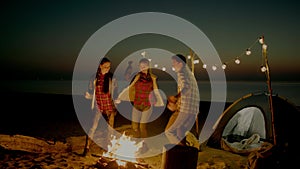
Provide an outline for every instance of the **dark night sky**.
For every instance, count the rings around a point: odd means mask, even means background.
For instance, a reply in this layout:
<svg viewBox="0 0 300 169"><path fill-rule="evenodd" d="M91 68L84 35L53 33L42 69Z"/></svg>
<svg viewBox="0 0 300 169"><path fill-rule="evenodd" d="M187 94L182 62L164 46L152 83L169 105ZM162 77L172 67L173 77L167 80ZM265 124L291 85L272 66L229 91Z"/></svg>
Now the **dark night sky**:
<svg viewBox="0 0 300 169"><path fill-rule="evenodd" d="M190 1L163 1L80 1L17 1L1 2L1 63L2 79L67 79L71 79L74 66L82 47L92 34L106 24L123 16L140 12L160 12L172 14L187 20L201 29L210 40L218 52L222 61L230 60L240 54L254 42L259 36L264 35L268 46L268 55L272 76L276 80L298 81L300 76L300 58L297 51L300 32L299 16L300 16L298 1L283 1L279 2L267 0L263 1L200 1L196 0ZM254 53L250 58L244 58L243 65L228 65L226 72L227 79L242 79L247 75L256 77L261 61L261 57L259 52ZM175 48L160 41L158 37L153 37L153 45L150 38L146 41L133 40L134 43L140 44L139 48L151 47L164 48L173 52ZM129 54L126 50L125 43L120 43L113 52L116 59L121 60ZM139 49L132 44L131 52ZM174 42L165 41L171 44Z"/></svg>

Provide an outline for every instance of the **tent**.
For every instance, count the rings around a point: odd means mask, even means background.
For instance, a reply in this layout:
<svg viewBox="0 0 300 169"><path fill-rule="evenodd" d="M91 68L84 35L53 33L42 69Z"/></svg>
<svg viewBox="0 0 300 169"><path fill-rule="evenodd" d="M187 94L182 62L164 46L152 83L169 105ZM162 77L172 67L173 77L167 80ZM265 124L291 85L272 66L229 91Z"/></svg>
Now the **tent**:
<svg viewBox="0 0 300 169"><path fill-rule="evenodd" d="M299 123L293 121L299 116L299 110L295 105L285 98L278 95L272 95L273 111L273 123L272 120L272 115L269 103L269 95L265 93L253 93L246 95L232 103L222 114L214 126L214 131L206 142L207 146L228 151L242 155L248 155L248 161L254 158L256 162L258 158L268 157L271 161L275 162L278 168L280 162L288 160L289 138L291 138L291 134L294 129ZM278 157L274 157L277 153ZM276 142L273 141L275 137Z"/></svg>

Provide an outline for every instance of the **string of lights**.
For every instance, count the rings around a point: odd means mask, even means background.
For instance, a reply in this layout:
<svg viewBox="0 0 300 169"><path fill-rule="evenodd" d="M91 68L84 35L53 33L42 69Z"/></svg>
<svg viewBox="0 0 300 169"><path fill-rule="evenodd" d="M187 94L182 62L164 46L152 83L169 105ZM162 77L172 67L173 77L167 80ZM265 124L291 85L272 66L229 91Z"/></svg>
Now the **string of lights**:
<svg viewBox="0 0 300 169"><path fill-rule="evenodd" d="M217 64L209 65L205 63L203 63L202 68L205 69L209 68L210 66L213 71L214 71L220 68L224 70L228 67L226 66L230 64L229 63L233 62L238 65L241 63L241 57L246 56L244 55L248 56L252 54L252 53L251 49L258 43L260 43L263 51L264 49L266 52L267 46L265 43L264 36L261 36L255 40L248 48L239 55L227 61L224 61L221 66ZM200 62L200 60L198 59L194 59L194 53L190 55L187 55L187 59L190 60L191 64L199 64ZM262 57L262 59L261 72L266 72L267 70L266 66L264 62L264 57ZM156 62L153 66L155 67L153 68L161 69L162 71L166 71L166 67L162 65L161 68ZM141 54L144 58L146 57L146 53L144 50ZM152 59L150 58L147 59L151 62ZM171 69L174 71L174 68Z"/></svg>
<svg viewBox="0 0 300 169"><path fill-rule="evenodd" d="M265 50L267 49L267 46L264 41L264 36L261 36L253 42L248 48L239 55L234 58L230 60L226 61L223 62L222 65L216 65L218 64L211 65L212 70L214 70L214 71L218 69L218 67L220 67L224 70L226 69L228 64L232 62L233 62L238 65L241 63L241 57L246 56L244 55L248 56L252 54L251 48L258 42L262 45L262 49ZM210 66L205 63L203 63L202 68L206 69ZM264 72L266 71L266 66L264 65L261 66L261 71Z"/></svg>

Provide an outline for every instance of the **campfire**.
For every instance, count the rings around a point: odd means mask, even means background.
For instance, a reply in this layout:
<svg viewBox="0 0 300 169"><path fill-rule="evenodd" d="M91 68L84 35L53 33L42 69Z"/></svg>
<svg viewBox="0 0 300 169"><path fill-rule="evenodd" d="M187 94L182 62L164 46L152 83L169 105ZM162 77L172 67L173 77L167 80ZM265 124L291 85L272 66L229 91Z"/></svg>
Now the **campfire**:
<svg viewBox="0 0 300 169"><path fill-rule="evenodd" d="M132 140L130 136L126 136L124 132L119 139L114 136L112 137L111 141L111 145L108 145L108 151L102 154L102 155L97 162L95 166L96 167L100 169L148 169L149 167L147 164L143 163L137 161L137 157L139 149L143 147L143 142L136 143L138 142Z"/></svg>

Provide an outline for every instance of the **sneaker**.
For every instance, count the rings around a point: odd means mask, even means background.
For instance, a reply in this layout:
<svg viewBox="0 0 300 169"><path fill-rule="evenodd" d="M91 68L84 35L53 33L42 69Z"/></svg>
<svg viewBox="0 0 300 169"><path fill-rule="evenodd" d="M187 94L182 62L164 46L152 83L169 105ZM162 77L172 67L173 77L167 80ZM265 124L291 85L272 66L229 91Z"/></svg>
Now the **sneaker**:
<svg viewBox="0 0 300 169"><path fill-rule="evenodd" d="M188 131L184 134L186 135L186 140L185 138L186 142L186 145L189 146L197 148L198 150L200 149L200 145L199 140L195 137L194 133L193 135L190 131Z"/></svg>

